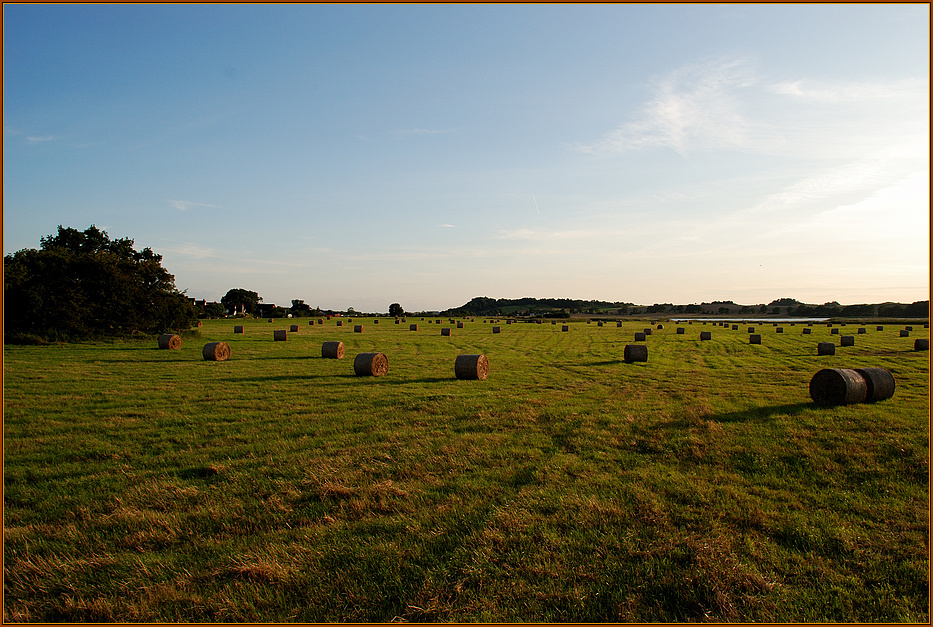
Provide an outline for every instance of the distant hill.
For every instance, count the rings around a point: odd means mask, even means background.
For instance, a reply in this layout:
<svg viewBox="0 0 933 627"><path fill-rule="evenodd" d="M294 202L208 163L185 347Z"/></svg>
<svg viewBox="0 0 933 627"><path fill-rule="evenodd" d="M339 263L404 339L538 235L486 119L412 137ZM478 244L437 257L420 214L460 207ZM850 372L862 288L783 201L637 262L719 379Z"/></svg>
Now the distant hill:
<svg viewBox="0 0 933 627"><path fill-rule="evenodd" d="M842 317L925 318L929 316L929 300L906 304L889 302L873 304L842 305L835 301L819 304L807 304L791 298L776 299L767 304L745 305L737 304L732 301L718 301L677 305L670 303L647 305L638 305L628 302L549 298L542 299L527 297L516 299L495 299L487 297L475 297L461 307L453 308L439 313L446 315L565 317L573 315L594 315L617 316L645 314L750 315L782 315L828 317Z"/></svg>

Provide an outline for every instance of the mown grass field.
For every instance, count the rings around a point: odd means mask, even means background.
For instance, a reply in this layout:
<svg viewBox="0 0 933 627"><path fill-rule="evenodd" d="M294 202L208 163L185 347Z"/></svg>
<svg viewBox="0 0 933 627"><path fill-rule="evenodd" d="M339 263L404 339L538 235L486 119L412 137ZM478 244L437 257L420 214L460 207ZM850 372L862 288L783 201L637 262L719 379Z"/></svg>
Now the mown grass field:
<svg viewBox="0 0 933 627"><path fill-rule="evenodd" d="M929 621L929 352L913 352L914 339L930 333L916 322L910 338L897 337L902 324L856 336L856 346L843 348L824 324L803 335L801 326L756 325L763 345L749 346L748 331L694 323L678 336L671 321L648 337L649 362L625 365L621 354L645 322L593 324L501 324L501 335L480 317L442 338L436 322L363 318L338 328L333 321L206 321L198 337L185 337L181 350L158 350L156 341L4 348L4 621L286 622L383 621L525 622L687 621L866 622ZM822 367L887 367L898 381L894 397L881 403L819 409L808 398L809 379ZM491 373L486 381L455 380L453 362L462 353L487 354ZM356 353L384 351L391 367L385 377L361 378L352 373ZM200 356L204 343L219 339L232 345L230 361L209 363ZM345 359L321 359L321 343L343 340ZM817 341L836 341L836 356L817 357ZM301 325L285 342L272 342L272 330ZM712 341L699 341L700 330L712 331Z"/></svg>

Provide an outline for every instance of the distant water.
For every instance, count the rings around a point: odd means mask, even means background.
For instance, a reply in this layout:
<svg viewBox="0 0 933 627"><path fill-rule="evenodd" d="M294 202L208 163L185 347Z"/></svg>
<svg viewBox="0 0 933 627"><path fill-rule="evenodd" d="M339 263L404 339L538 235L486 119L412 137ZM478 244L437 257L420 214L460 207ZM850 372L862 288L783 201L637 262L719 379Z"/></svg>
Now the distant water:
<svg viewBox="0 0 933 627"><path fill-rule="evenodd" d="M670 318L674 322L685 322L689 321L712 322L722 322L745 323L755 322L757 323L780 322L784 323L797 322L805 323L812 322L824 322L830 319L828 317L818 318L784 318L762 317L750 317L726 318L718 317L716 318Z"/></svg>

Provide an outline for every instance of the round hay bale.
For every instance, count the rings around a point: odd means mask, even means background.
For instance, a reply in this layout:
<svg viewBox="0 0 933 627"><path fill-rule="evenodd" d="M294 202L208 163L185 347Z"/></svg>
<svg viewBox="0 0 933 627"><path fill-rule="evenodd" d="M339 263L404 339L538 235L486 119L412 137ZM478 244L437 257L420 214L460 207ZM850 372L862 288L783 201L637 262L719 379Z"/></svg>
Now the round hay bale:
<svg viewBox="0 0 933 627"><path fill-rule="evenodd" d="M642 332L636 332L634 335L634 339L636 342L641 341L646 341L646 334Z"/></svg>
<svg viewBox="0 0 933 627"><path fill-rule="evenodd" d="M831 342L820 342L817 347L818 349L817 354L820 356L826 356L835 355L835 344Z"/></svg>
<svg viewBox="0 0 933 627"><path fill-rule="evenodd" d="M344 344L340 341L327 341L322 343L321 357L327 359L342 359L345 353Z"/></svg>
<svg viewBox="0 0 933 627"><path fill-rule="evenodd" d="M492 328L492 332L493 334L497 334L501 332L501 327L499 326L493 326Z"/></svg>
<svg viewBox="0 0 933 627"><path fill-rule="evenodd" d="M864 328L858 328L857 330L857 334L866 334L867 332L868 331Z"/></svg>
<svg viewBox="0 0 933 627"><path fill-rule="evenodd" d="M899 333L899 337L909 337L909 331L905 329L906 330L900 330Z"/></svg>
<svg viewBox="0 0 933 627"><path fill-rule="evenodd" d="M731 330L738 330L739 326L734 324L733 326L732 324Z"/></svg>
<svg viewBox="0 0 933 627"><path fill-rule="evenodd" d="M354 333L363 333L363 325L355 325L354 328Z"/></svg>
<svg viewBox="0 0 933 627"><path fill-rule="evenodd" d="M621 321L618 321L617 324L617 328L621 328L623 325Z"/></svg>
<svg viewBox="0 0 933 627"><path fill-rule="evenodd" d="M447 336L447 337L451 336L451 328L447 327L441 329L441 335L443 336Z"/></svg>
<svg viewBox="0 0 933 627"><path fill-rule="evenodd" d="M488 360L486 356L482 354L476 355L458 355L455 361L455 375L457 379L472 380L484 380L488 377L489 367Z"/></svg>
<svg viewBox="0 0 933 627"><path fill-rule="evenodd" d="M810 329L812 328L806 327L802 329L802 334L811 334L812 330Z"/></svg>
<svg viewBox="0 0 933 627"><path fill-rule="evenodd" d="M867 388L865 402L874 402L888 399L893 396L895 389L895 380L892 374L886 369L877 367L854 369L858 374L862 376L866 383Z"/></svg>
<svg viewBox="0 0 933 627"><path fill-rule="evenodd" d="M568 332L569 330L569 326L567 325L562 325L562 332Z"/></svg>
<svg viewBox="0 0 933 627"><path fill-rule="evenodd" d="M759 334L752 334L750 335L749 336L750 344L754 344L761 345L761 335Z"/></svg>
<svg viewBox="0 0 933 627"><path fill-rule="evenodd" d="M876 326L876 331L883 331L884 329L884 327L879 325L880 326Z"/></svg>
<svg viewBox="0 0 933 627"><path fill-rule="evenodd" d="M556 320L552 320L551 322L552 326L556 325Z"/></svg>
<svg viewBox="0 0 933 627"><path fill-rule="evenodd" d="M929 339L919 338L915 340L914 346L914 350L917 351L925 350L929 350Z"/></svg>
<svg viewBox="0 0 933 627"><path fill-rule="evenodd" d="M343 326L343 322L341 321L337 321L336 324L336 326L341 327Z"/></svg>
<svg viewBox="0 0 933 627"><path fill-rule="evenodd" d="M600 320L597 324L598 327L603 327L603 322L601 321Z"/></svg>
<svg viewBox="0 0 933 627"><path fill-rule="evenodd" d="M199 319L196 323L196 327L199 328L201 328L203 324L204 323L200 320Z"/></svg>
<svg viewBox="0 0 933 627"><path fill-rule="evenodd" d="M287 341L287 331L283 329L281 330L274 330L274 341Z"/></svg>
<svg viewBox="0 0 933 627"><path fill-rule="evenodd" d="M397 325L401 323L402 322L398 319L395 319L394 323Z"/></svg>
<svg viewBox="0 0 933 627"><path fill-rule="evenodd" d="M832 328L831 330L831 334L834 335L839 335L839 328Z"/></svg>
<svg viewBox="0 0 933 627"><path fill-rule="evenodd" d="M374 326L376 324L379 324L379 320L374 319L373 322Z"/></svg>
<svg viewBox="0 0 933 627"><path fill-rule="evenodd" d="M658 324L657 327L658 330L663 330L663 324Z"/></svg>
<svg viewBox="0 0 933 627"><path fill-rule="evenodd" d="M361 353L357 355L354 361L354 371L357 376L384 376L389 370L388 359L384 353L376 352L370 353Z"/></svg>
<svg viewBox="0 0 933 627"><path fill-rule="evenodd" d="M417 331L418 329L418 324L411 324L409 325L410 331Z"/></svg>
<svg viewBox="0 0 933 627"><path fill-rule="evenodd" d="M841 336L841 346L845 347L846 346L855 346L855 336Z"/></svg>
<svg viewBox="0 0 933 627"><path fill-rule="evenodd" d="M837 368L838 369L823 369L817 372L812 378L809 385L810 396L817 405L825 406L846 405L864 402L868 390L865 378L857 370Z"/></svg>
<svg viewBox="0 0 933 627"><path fill-rule="evenodd" d="M318 324L323 324L323 319L319 319L317 320ZM330 319L329 315L328 317L328 321Z"/></svg>
<svg viewBox="0 0 933 627"><path fill-rule="evenodd" d="M204 360L215 361L223 361L229 359L231 354L230 346L224 341L207 343L203 348L202 353Z"/></svg>
<svg viewBox="0 0 933 627"><path fill-rule="evenodd" d="M647 345L631 344L624 347L623 358L625 363L647 362L648 358L648 350Z"/></svg>
<svg viewBox="0 0 933 627"><path fill-rule="evenodd" d="M685 328L683 327L677 327L676 330L676 334L685 334Z"/></svg>
<svg viewBox="0 0 933 627"><path fill-rule="evenodd" d="M776 329L776 333L783 333L784 331L783 327L777 327Z"/></svg>
<svg viewBox="0 0 933 627"><path fill-rule="evenodd" d="M509 325L510 325L514 322L511 320L507 320L506 324Z"/></svg>
<svg viewBox="0 0 933 627"><path fill-rule="evenodd" d="M755 327L748 327L748 333L754 333L755 329Z"/></svg>
<svg viewBox="0 0 933 627"><path fill-rule="evenodd" d="M244 332L244 326L242 325L235 325L234 327L234 331L235 335L236 333L243 334Z"/></svg>
<svg viewBox="0 0 933 627"><path fill-rule="evenodd" d="M913 331L913 327L911 326L905 326L905 330L909 331Z"/></svg>
<svg viewBox="0 0 933 627"><path fill-rule="evenodd" d="M272 317L271 319L270 317L268 320L269 323L272 323L273 321Z"/></svg>
<svg viewBox="0 0 933 627"><path fill-rule="evenodd" d="M290 325L290 332L298 332L299 330L299 325Z"/></svg>
<svg viewBox="0 0 933 627"><path fill-rule="evenodd" d="M182 345L182 338L176 334L163 334L158 337L158 345L160 349L180 349Z"/></svg>
<svg viewBox="0 0 933 627"><path fill-rule="evenodd" d="M457 322L457 325L456 325L458 329L462 329L464 328L464 324L461 322Z"/></svg>
<svg viewBox="0 0 933 627"><path fill-rule="evenodd" d="M652 335L653 331L651 328L645 328L644 331L645 335Z"/></svg>
<svg viewBox="0 0 933 627"><path fill-rule="evenodd" d="M711 340L711 332L707 331L705 331L700 333L700 340Z"/></svg>
<svg viewBox="0 0 933 627"><path fill-rule="evenodd" d="M310 322L309 320L309 326L313 326L315 325L315 321L311 320Z"/></svg>

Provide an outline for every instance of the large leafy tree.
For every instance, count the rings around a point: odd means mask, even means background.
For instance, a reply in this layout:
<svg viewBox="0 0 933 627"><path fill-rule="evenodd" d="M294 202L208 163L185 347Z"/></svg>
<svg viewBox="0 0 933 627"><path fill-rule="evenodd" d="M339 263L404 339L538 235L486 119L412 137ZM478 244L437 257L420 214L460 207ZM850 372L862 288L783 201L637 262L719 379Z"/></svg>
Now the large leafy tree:
<svg viewBox="0 0 933 627"><path fill-rule="evenodd" d="M230 290L221 298L221 302L227 310L233 312L238 306L244 313L251 314L255 313L257 309L257 304L263 300L256 292L247 290L240 288L235 288Z"/></svg>
<svg viewBox="0 0 933 627"><path fill-rule="evenodd" d="M26 249L4 256L4 304L6 337L33 336L46 339L84 339L93 337L130 335L134 332L158 333L188 328L197 314L186 296L175 289L174 276L161 266L162 257L147 247L141 251L134 250L134 240L125 238L111 240L106 232L93 225L84 231L59 226L57 235L41 238L40 250Z"/></svg>

